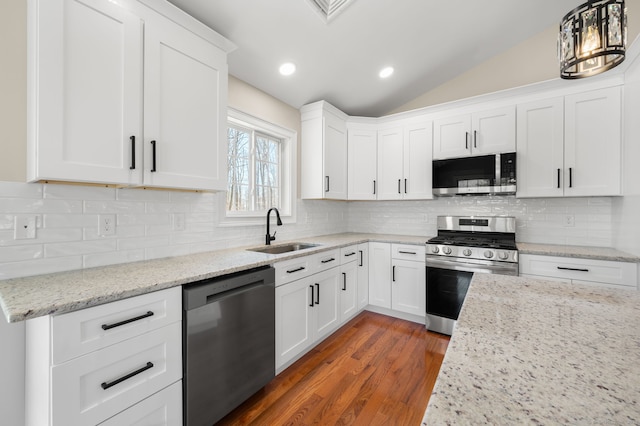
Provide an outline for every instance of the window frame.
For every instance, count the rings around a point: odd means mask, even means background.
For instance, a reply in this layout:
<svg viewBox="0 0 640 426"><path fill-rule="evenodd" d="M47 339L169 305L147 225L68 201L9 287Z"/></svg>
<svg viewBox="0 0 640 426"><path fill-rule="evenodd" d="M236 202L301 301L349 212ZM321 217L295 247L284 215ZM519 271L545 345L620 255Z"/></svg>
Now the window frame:
<svg viewBox="0 0 640 426"><path fill-rule="evenodd" d="M227 116L227 130L224 135L228 137L228 129L230 125L253 131L255 133L279 139L281 143L280 178L280 201L281 205L278 209L284 223L296 223L296 192L297 176L296 172L297 158L297 132L230 107L228 107ZM249 212L227 211L226 206L226 190L220 197L219 204L220 215L219 226L231 226L264 225L266 211L253 211Z"/></svg>

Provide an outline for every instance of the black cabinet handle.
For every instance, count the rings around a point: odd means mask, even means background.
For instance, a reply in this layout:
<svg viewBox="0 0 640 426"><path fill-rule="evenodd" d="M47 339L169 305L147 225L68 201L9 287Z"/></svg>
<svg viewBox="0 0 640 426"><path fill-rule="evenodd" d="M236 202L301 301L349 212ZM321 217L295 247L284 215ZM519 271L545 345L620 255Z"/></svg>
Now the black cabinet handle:
<svg viewBox="0 0 640 426"><path fill-rule="evenodd" d="M329 258L331 259L321 260L321 263L325 264L330 262L335 261L335 258Z"/></svg>
<svg viewBox="0 0 640 426"><path fill-rule="evenodd" d="M134 170L136 168L135 142L135 137L133 134L131 137L130 135L131 147L131 163L130 170Z"/></svg>
<svg viewBox="0 0 640 426"><path fill-rule="evenodd" d="M316 289L316 297L315 304L319 304L319 283L315 283Z"/></svg>
<svg viewBox="0 0 640 426"><path fill-rule="evenodd" d="M572 169L570 166L569 171L569 186L571 189L572 185Z"/></svg>
<svg viewBox="0 0 640 426"><path fill-rule="evenodd" d="M363 266L363 251L361 250L359 251L360 255L360 262L359 266Z"/></svg>
<svg viewBox="0 0 640 426"><path fill-rule="evenodd" d="M416 252L412 252L399 250L399 252L397 253L404 254L409 254L414 255L418 254Z"/></svg>
<svg viewBox="0 0 640 426"><path fill-rule="evenodd" d="M156 172L156 142L157 141L153 140L150 142L152 146L152 165L151 172Z"/></svg>
<svg viewBox="0 0 640 426"><path fill-rule="evenodd" d="M583 272L589 272L589 269L575 268L567 267L563 267L557 266L557 269L562 270L574 271Z"/></svg>
<svg viewBox="0 0 640 426"><path fill-rule="evenodd" d="M325 188L325 192L329 192L330 186L330 180L329 176L325 176L326 187Z"/></svg>
<svg viewBox="0 0 640 426"><path fill-rule="evenodd" d="M343 286L342 290L345 291L346 291L346 273L343 272L342 274L343 276Z"/></svg>
<svg viewBox="0 0 640 426"><path fill-rule="evenodd" d="M468 140L469 136L469 132L465 132L465 149L469 149Z"/></svg>
<svg viewBox="0 0 640 426"><path fill-rule="evenodd" d="M313 307L314 307L314 287L311 285L308 286L311 288L311 304L308 306Z"/></svg>
<svg viewBox="0 0 640 426"><path fill-rule="evenodd" d="M396 268L394 264L392 267L392 282L395 282L396 281L395 276L395 268Z"/></svg>
<svg viewBox="0 0 640 426"><path fill-rule="evenodd" d="M375 196L376 192L376 180L373 180L373 193Z"/></svg>
<svg viewBox="0 0 640 426"><path fill-rule="evenodd" d="M298 267L300 268L297 268L290 270L285 271L288 273L293 273L298 272L306 269L304 268L306 267Z"/></svg>
<svg viewBox="0 0 640 426"><path fill-rule="evenodd" d="M477 132L475 129L473 132L473 144L474 148L477 148Z"/></svg>
<svg viewBox="0 0 640 426"><path fill-rule="evenodd" d="M104 324L100 327L104 330L107 330L121 326L127 324L146 318L150 317L154 315L154 312L150 311L148 311L148 312L142 315L132 318L119 322L112 324Z"/></svg>
<svg viewBox="0 0 640 426"><path fill-rule="evenodd" d="M404 185L405 189L404 191L406 195L407 192L407 180L405 177L404 181Z"/></svg>
<svg viewBox="0 0 640 426"><path fill-rule="evenodd" d="M398 179L398 193L401 194L401 179Z"/></svg>
<svg viewBox="0 0 640 426"><path fill-rule="evenodd" d="M103 382L101 385L102 389L105 390L120 383L133 377L153 367L155 365L149 361L145 366L139 369L117 379L111 382Z"/></svg>
<svg viewBox="0 0 640 426"><path fill-rule="evenodd" d="M557 188L560 188L561 170L559 167L557 170Z"/></svg>
<svg viewBox="0 0 640 426"><path fill-rule="evenodd" d="M347 253L346 252L345 257L349 257L354 255L357 253L355 252L350 252L352 253Z"/></svg>

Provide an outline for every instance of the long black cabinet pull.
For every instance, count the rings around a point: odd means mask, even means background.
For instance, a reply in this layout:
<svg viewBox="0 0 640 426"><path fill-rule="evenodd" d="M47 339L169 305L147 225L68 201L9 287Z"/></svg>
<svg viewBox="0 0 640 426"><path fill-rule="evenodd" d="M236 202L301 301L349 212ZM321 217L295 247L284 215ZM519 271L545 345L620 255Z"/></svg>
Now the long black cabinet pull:
<svg viewBox="0 0 640 426"><path fill-rule="evenodd" d="M130 135L131 147L131 163L130 170L134 170L136 168L135 142L135 137L133 134L131 137Z"/></svg>
<svg viewBox="0 0 640 426"><path fill-rule="evenodd" d="M404 191L406 195L407 192L407 180L405 177L404 181L404 185L405 189Z"/></svg>
<svg viewBox="0 0 640 426"><path fill-rule="evenodd" d="M331 259L321 260L321 263L325 264L330 262L335 261L335 258L329 258Z"/></svg>
<svg viewBox="0 0 640 426"><path fill-rule="evenodd" d="M473 147L476 148L477 148L477 132L478 131L474 130L473 135Z"/></svg>
<svg viewBox="0 0 640 426"><path fill-rule="evenodd" d="M569 186L571 189L572 185L572 169L570 166L569 171Z"/></svg>
<svg viewBox="0 0 640 426"><path fill-rule="evenodd" d="M395 268L396 268L394 264L392 267L392 282L395 282L396 281L395 276Z"/></svg>
<svg viewBox="0 0 640 426"><path fill-rule="evenodd" d="M157 141L153 140L150 142L152 146L152 167L150 171L152 172L156 172L156 142Z"/></svg>
<svg viewBox="0 0 640 426"><path fill-rule="evenodd" d="M154 315L154 311L148 311L148 312L142 315L122 321L112 324L104 324L100 327L104 330L107 330L121 326L127 324L146 318L150 317Z"/></svg>
<svg viewBox="0 0 640 426"><path fill-rule="evenodd" d="M363 251L361 250L359 251L360 255L360 262L359 266L363 266Z"/></svg>
<svg viewBox="0 0 640 426"><path fill-rule="evenodd" d="M560 183L561 175L561 170L559 167L557 170L557 188L560 188L561 181Z"/></svg>
<svg viewBox="0 0 640 426"><path fill-rule="evenodd" d="M116 385L133 377L153 367L155 365L149 361L145 366L139 369L117 379L111 382L102 382L101 386L103 390L109 389L111 387Z"/></svg>
<svg viewBox="0 0 640 426"><path fill-rule="evenodd" d="M565 267L557 266L557 269L562 270L574 271L583 272L589 272L589 269L577 268Z"/></svg>
<svg viewBox="0 0 640 426"><path fill-rule="evenodd" d="M314 307L314 289L313 285L309 285L309 286L311 289L311 304L308 306L313 307Z"/></svg>
<svg viewBox="0 0 640 426"><path fill-rule="evenodd" d="M401 179L398 179L398 193L401 194Z"/></svg>
<svg viewBox="0 0 640 426"><path fill-rule="evenodd" d="M469 149L468 141L469 137L469 132L465 132L465 149Z"/></svg>
<svg viewBox="0 0 640 426"><path fill-rule="evenodd" d="M376 180L373 180L373 193L375 196L376 192Z"/></svg>
<svg viewBox="0 0 640 426"><path fill-rule="evenodd" d="M301 271L307 269L304 267L300 267L298 268L297 268L290 270L285 271L288 273L293 273Z"/></svg>
<svg viewBox="0 0 640 426"><path fill-rule="evenodd" d="M330 186L330 180L329 176L325 176L326 186L325 188L325 192L329 192Z"/></svg>
<svg viewBox="0 0 640 426"><path fill-rule="evenodd" d="M319 283L315 283L316 289L316 297L315 304L319 304L319 292L320 294L319 287Z"/></svg>
<svg viewBox="0 0 640 426"><path fill-rule="evenodd" d="M342 274L343 276L343 286L342 290L345 291L346 291L346 273L343 272Z"/></svg>

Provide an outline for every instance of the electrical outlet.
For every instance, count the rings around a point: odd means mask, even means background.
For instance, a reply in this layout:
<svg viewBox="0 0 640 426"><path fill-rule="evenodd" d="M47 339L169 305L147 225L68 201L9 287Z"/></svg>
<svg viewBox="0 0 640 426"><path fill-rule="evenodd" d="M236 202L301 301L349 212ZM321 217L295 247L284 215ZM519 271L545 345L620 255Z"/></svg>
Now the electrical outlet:
<svg viewBox="0 0 640 426"><path fill-rule="evenodd" d="M14 239L36 239L37 216L35 215L16 215L14 219Z"/></svg>
<svg viewBox="0 0 640 426"><path fill-rule="evenodd" d="M567 227L574 227L575 225L575 216L573 215L566 215L564 219L564 226Z"/></svg>
<svg viewBox="0 0 640 426"><path fill-rule="evenodd" d="M173 213L172 216L172 229L175 231L184 231L185 229L185 214L183 213Z"/></svg>
<svg viewBox="0 0 640 426"><path fill-rule="evenodd" d="M104 214L99 216L99 236L110 236L115 235L116 231L116 214Z"/></svg>

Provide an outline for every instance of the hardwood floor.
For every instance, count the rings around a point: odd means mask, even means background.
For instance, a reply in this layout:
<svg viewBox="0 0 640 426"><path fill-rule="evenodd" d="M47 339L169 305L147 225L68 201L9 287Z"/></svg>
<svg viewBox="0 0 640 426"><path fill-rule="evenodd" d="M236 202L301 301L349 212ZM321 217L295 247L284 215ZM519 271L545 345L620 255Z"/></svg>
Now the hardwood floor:
<svg viewBox="0 0 640 426"><path fill-rule="evenodd" d="M218 423L224 425L419 425L433 387L450 337L427 331L422 325L366 311L356 317L279 375L264 388Z"/></svg>

